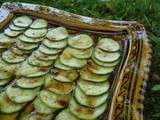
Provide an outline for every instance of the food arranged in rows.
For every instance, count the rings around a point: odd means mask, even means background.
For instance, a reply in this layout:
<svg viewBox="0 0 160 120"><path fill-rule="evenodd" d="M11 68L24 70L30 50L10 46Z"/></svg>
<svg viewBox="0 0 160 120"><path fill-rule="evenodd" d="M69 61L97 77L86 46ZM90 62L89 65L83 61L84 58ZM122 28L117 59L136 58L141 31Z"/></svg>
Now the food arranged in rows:
<svg viewBox="0 0 160 120"><path fill-rule="evenodd" d="M120 60L120 47L119 43L109 38L100 38L96 44L88 34L79 34L70 36L65 28L59 27L47 30L47 22L42 19L36 19L29 25L27 30L19 36L14 46L4 52L3 52L0 64L0 77L8 76L5 78L0 80L8 81L1 85L4 85L11 80L11 76L15 76L10 84L6 86L4 90L0 93L0 119L5 120L9 118L12 120L53 120L51 119L60 120L79 120L83 119L88 120L98 120L100 116L104 113L107 106L107 102L109 94L110 83L109 82L110 77L118 64ZM13 52L15 56L13 58ZM16 65L19 67L14 67Z"/></svg>
<svg viewBox="0 0 160 120"><path fill-rule="evenodd" d="M8 49L3 52L2 51L2 56L0 59L0 86L4 86L10 82L13 78L15 75L16 70L21 64L33 51L33 50L37 49L39 45L44 38L47 32L47 28L48 24L45 20L41 19L37 19L32 22L32 20L31 18L26 16L21 16L23 17L14 18L16 19L12 21L14 22L10 25L12 29L19 29L15 26L19 26L22 30L22 27L24 31L26 27L28 29L22 33L20 36L16 37L18 34L15 35L16 39L15 43ZM9 33L5 33L5 34L9 35ZM11 33L12 33L11 31L10 35L11 37ZM20 31L17 32L21 33ZM13 38L13 35L12 36Z"/></svg>

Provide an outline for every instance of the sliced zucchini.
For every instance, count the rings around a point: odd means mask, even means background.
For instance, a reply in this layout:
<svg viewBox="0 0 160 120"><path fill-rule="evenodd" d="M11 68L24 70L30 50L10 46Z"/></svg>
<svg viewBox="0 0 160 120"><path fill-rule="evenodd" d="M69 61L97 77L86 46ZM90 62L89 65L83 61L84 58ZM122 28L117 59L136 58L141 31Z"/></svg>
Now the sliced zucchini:
<svg viewBox="0 0 160 120"><path fill-rule="evenodd" d="M32 42L32 44L20 41L19 39L16 43L17 47L22 50L29 51L34 49L38 47L38 44L33 44Z"/></svg>
<svg viewBox="0 0 160 120"><path fill-rule="evenodd" d="M10 49L13 53L19 56L24 55L29 55L27 54L31 53L31 51L21 50L16 46L12 46Z"/></svg>
<svg viewBox="0 0 160 120"><path fill-rule="evenodd" d="M75 90L74 96L78 103L85 106L90 107L97 107L101 105L106 102L107 98L108 98L108 94L107 93L99 96L88 96L84 94L86 93L83 93L83 92L78 86Z"/></svg>
<svg viewBox="0 0 160 120"><path fill-rule="evenodd" d="M39 49L33 52L33 53L35 56L37 58L44 61L54 61L56 58L57 60L58 54L56 55L48 55L44 53L42 53Z"/></svg>
<svg viewBox="0 0 160 120"><path fill-rule="evenodd" d="M43 103L41 99L38 97L34 100L33 105L34 103L34 107L38 113L43 114L49 114L53 113L56 109L48 107L45 103Z"/></svg>
<svg viewBox="0 0 160 120"><path fill-rule="evenodd" d="M25 61L16 72L16 75L27 77L31 78L43 76L49 72L49 68L47 67L39 67L33 66L27 63L29 62Z"/></svg>
<svg viewBox="0 0 160 120"><path fill-rule="evenodd" d="M67 42L66 40L58 41L54 41L54 42L47 39L46 38L43 42L44 45L49 48L54 49L63 49L65 46L66 48Z"/></svg>
<svg viewBox="0 0 160 120"><path fill-rule="evenodd" d="M13 24L10 24L9 27L11 30L16 31L22 31L26 29L27 28L18 27Z"/></svg>
<svg viewBox="0 0 160 120"><path fill-rule="evenodd" d="M22 33L22 31L12 31L12 30L8 28L4 30L4 34L10 37L16 37Z"/></svg>
<svg viewBox="0 0 160 120"><path fill-rule="evenodd" d="M73 67L76 68L81 68L85 66L87 62L87 60L83 59L78 59L72 56L70 52L66 49L62 52L64 53L60 56L60 59L61 63L67 66Z"/></svg>
<svg viewBox="0 0 160 120"><path fill-rule="evenodd" d="M7 44L11 44L15 42L16 42L17 39L15 38L11 38L2 33L0 35L0 44L7 45Z"/></svg>
<svg viewBox="0 0 160 120"><path fill-rule="evenodd" d="M5 69L1 68L0 69L0 80L9 79L13 76L11 72Z"/></svg>
<svg viewBox="0 0 160 120"><path fill-rule="evenodd" d="M17 63L23 62L25 60L26 56L22 55L24 56L19 56L15 54L10 50L5 51L2 55L2 59L6 62L14 64Z"/></svg>
<svg viewBox="0 0 160 120"><path fill-rule="evenodd" d="M35 29L42 29L47 27L48 25L47 21L43 19L37 19L31 24L30 28Z"/></svg>
<svg viewBox="0 0 160 120"><path fill-rule="evenodd" d="M26 28L26 26L27 28L30 24L31 26L32 20L29 16L22 16L18 17L13 20L13 24L18 27Z"/></svg>
<svg viewBox="0 0 160 120"><path fill-rule="evenodd" d="M49 61L47 61L41 60L36 58L34 54L33 54L28 58L28 62L30 65L43 67L47 67L52 65L54 61L53 60Z"/></svg>
<svg viewBox="0 0 160 120"><path fill-rule="evenodd" d="M22 104L13 102L9 99L5 92L2 92L0 95L0 112L10 114L8 113L13 113L21 110L21 108L22 110L25 105L25 103Z"/></svg>
<svg viewBox="0 0 160 120"><path fill-rule="evenodd" d="M86 66L85 68L83 68L80 72L81 78L88 81L95 82L103 82L107 80L108 80L108 79L110 75L105 75L104 73L104 75L92 73Z"/></svg>
<svg viewBox="0 0 160 120"><path fill-rule="evenodd" d="M120 50L120 45L118 44L119 43L109 38L103 38L100 40L99 41L97 45L97 47L105 51L110 52L115 52Z"/></svg>
<svg viewBox="0 0 160 120"><path fill-rule="evenodd" d="M41 38L45 36L47 32L47 29L29 29L25 31L24 35L31 38Z"/></svg>
<svg viewBox="0 0 160 120"><path fill-rule="evenodd" d="M78 72L76 71L78 70L66 70L68 71L59 69L54 69L53 72L53 78L57 80L57 81L64 82L74 82L79 76Z"/></svg>
<svg viewBox="0 0 160 120"><path fill-rule="evenodd" d="M41 77L31 78L27 78L23 77L17 78L15 79L17 86L18 86L22 88L26 88L30 89L42 86L44 82L44 77L43 76Z"/></svg>
<svg viewBox="0 0 160 120"><path fill-rule="evenodd" d="M42 38L30 38L24 35L21 35L17 38L20 40L27 43L38 43L42 41L44 39Z"/></svg>
<svg viewBox="0 0 160 120"><path fill-rule="evenodd" d="M63 70L73 70L73 68L65 65L61 63L62 62L58 59L57 59L54 65L55 67Z"/></svg>
<svg viewBox="0 0 160 120"><path fill-rule="evenodd" d="M54 93L47 90L42 90L40 93L40 99L48 106L52 108L54 108L58 109L66 107L68 104L70 95L59 95Z"/></svg>
<svg viewBox="0 0 160 120"><path fill-rule="evenodd" d="M0 86L3 86L7 84L11 79L9 78L7 79L1 79L0 82Z"/></svg>
<svg viewBox="0 0 160 120"><path fill-rule="evenodd" d="M65 83L54 80L54 79L52 75L48 75L46 78L45 83L45 88L48 90L57 94L62 94L60 95L69 94L75 87L75 83L74 82L70 83Z"/></svg>
<svg viewBox="0 0 160 120"><path fill-rule="evenodd" d="M109 90L110 84L109 86L109 82L106 82L108 81L98 83L86 81L81 79L78 81L78 84L81 89L86 95L93 96L101 95L105 93Z"/></svg>
<svg viewBox="0 0 160 120"><path fill-rule="evenodd" d="M95 58L99 60L99 61L106 62L110 62L108 63L113 62L119 59L120 55L120 54L121 53L117 52L112 53L103 51L97 48L96 48L94 52L94 54Z"/></svg>
<svg viewBox="0 0 160 120"><path fill-rule="evenodd" d="M77 49L85 49L89 48L93 45L93 41L91 37L85 34L81 34L76 36L75 36L68 39L68 42L69 46L70 46Z"/></svg>
<svg viewBox="0 0 160 120"><path fill-rule="evenodd" d="M69 47L65 49L67 49L68 52L69 50L71 54L75 57L79 59L87 59L91 57L93 48L92 47L87 49L76 49Z"/></svg>
<svg viewBox="0 0 160 120"><path fill-rule="evenodd" d="M45 54L49 55L53 55L57 54L63 50L59 49L54 49L48 48L44 45L42 45L44 44L40 45L39 50L40 51Z"/></svg>
<svg viewBox="0 0 160 120"><path fill-rule="evenodd" d="M59 28L55 28L49 31L46 36L49 40L57 41L66 39L68 37L68 33L66 29L62 27L57 27Z"/></svg>
<svg viewBox="0 0 160 120"><path fill-rule="evenodd" d="M56 117L55 120L80 120L80 119L73 115L69 110L70 109L65 109L59 113Z"/></svg>
<svg viewBox="0 0 160 120"><path fill-rule="evenodd" d="M23 103L28 102L32 100L37 96L39 90L40 90L39 86L38 88L30 89L25 89L19 88L19 87L15 85L12 85L8 87L6 91L7 96L14 102L19 103Z"/></svg>
<svg viewBox="0 0 160 120"><path fill-rule="evenodd" d="M92 59L94 62L95 63L100 66L105 67L113 67L117 65L119 63L119 59L113 62L108 63L100 61L97 59L96 59L94 55L92 55Z"/></svg>
<svg viewBox="0 0 160 120"><path fill-rule="evenodd" d="M97 74L101 74L99 75L103 74L101 75L108 74L109 74L113 72L114 71L114 67L103 67L96 64L92 61L90 60L88 63L88 69L94 73Z"/></svg>
<svg viewBox="0 0 160 120"><path fill-rule="evenodd" d="M77 117L81 119L85 119L90 120L96 119L98 117L102 114L103 114L106 108L106 104L104 104L100 106L95 108L85 107L78 104L76 100L72 97L69 104L69 108L71 112L72 113Z"/></svg>

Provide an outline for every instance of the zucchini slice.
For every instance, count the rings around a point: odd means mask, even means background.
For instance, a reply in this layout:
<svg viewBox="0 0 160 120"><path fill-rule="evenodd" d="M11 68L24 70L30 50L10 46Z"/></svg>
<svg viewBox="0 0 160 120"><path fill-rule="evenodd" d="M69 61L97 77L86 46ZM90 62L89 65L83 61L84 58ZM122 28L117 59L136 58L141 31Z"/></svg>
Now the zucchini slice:
<svg viewBox="0 0 160 120"><path fill-rule="evenodd" d="M54 49L62 49L67 46L67 41L66 40L58 41L51 41L47 39L46 38L43 42L44 45L49 48Z"/></svg>
<svg viewBox="0 0 160 120"><path fill-rule="evenodd" d="M44 61L53 61L57 59L58 55L48 55L44 53L42 53L39 49L33 52L33 53L35 56L37 58Z"/></svg>
<svg viewBox="0 0 160 120"><path fill-rule="evenodd" d="M55 67L63 70L73 70L73 68L65 65L61 63L62 62L58 59L57 59L54 65Z"/></svg>
<svg viewBox="0 0 160 120"><path fill-rule="evenodd" d="M41 38L45 36L47 32L47 29L29 29L25 31L24 35L31 38Z"/></svg>
<svg viewBox="0 0 160 120"><path fill-rule="evenodd" d="M7 96L14 102L19 103L23 103L28 102L32 100L37 96L38 92L40 89L40 87L32 89L24 89L17 87L19 86L12 85L8 87L6 91Z"/></svg>
<svg viewBox="0 0 160 120"><path fill-rule="evenodd" d="M96 48L94 52L94 54L95 58L99 60L99 61L106 62L110 62L108 63L113 62L119 59L120 58L120 54L121 53L117 52L112 53L103 51L97 48Z"/></svg>
<svg viewBox="0 0 160 120"><path fill-rule="evenodd" d="M35 114L28 116L30 117L29 120L52 120L53 116L53 114L42 114L44 115L36 113ZM24 120L26 120L25 118ZM27 120L28 120L28 119L27 118Z"/></svg>
<svg viewBox="0 0 160 120"><path fill-rule="evenodd" d="M46 36L49 40L58 41L66 39L68 37L68 33L66 29L63 27L57 27L59 28L55 28L49 31Z"/></svg>
<svg viewBox="0 0 160 120"><path fill-rule="evenodd" d="M75 36L68 39L68 42L69 46L70 46L77 49L85 49L89 48L93 45L93 41L91 37L85 34L81 34L76 36Z"/></svg>
<svg viewBox="0 0 160 120"><path fill-rule="evenodd" d="M119 63L119 59L113 62L108 63L100 61L97 59L96 59L94 55L92 55L92 59L94 62L95 63L100 66L105 67L114 67Z"/></svg>
<svg viewBox="0 0 160 120"><path fill-rule="evenodd" d="M43 114L49 114L53 113L56 109L48 107L43 101L42 103L42 100L38 97L34 100L33 105L34 103L34 107L38 113Z"/></svg>
<svg viewBox="0 0 160 120"><path fill-rule="evenodd" d="M105 74L109 74L113 72L114 71L114 67L103 67L96 64L92 61L90 60L88 63L88 69L94 73L96 74L100 74L104 75Z"/></svg>
<svg viewBox="0 0 160 120"><path fill-rule="evenodd" d="M29 62L25 61L20 67L17 71L17 75L26 77L31 78L43 76L49 72L49 67L39 67L33 66L27 63Z"/></svg>
<svg viewBox="0 0 160 120"><path fill-rule="evenodd" d="M25 105L23 102L23 104L12 102L9 98L5 92L2 92L0 95L0 112L5 113L7 114L16 112L21 110L21 108L22 110Z"/></svg>
<svg viewBox="0 0 160 120"><path fill-rule="evenodd" d="M16 43L17 47L21 50L29 51L34 49L38 47L38 44L33 44L32 42L32 44L20 41L19 39Z"/></svg>
<svg viewBox="0 0 160 120"><path fill-rule="evenodd" d="M12 73L11 72L6 70L7 69L0 68L0 81L6 79L10 79L12 77Z"/></svg>
<svg viewBox="0 0 160 120"><path fill-rule="evenodd" d="M105 93L109 90L110 84L109 86L109 82L106 82L108 81L98 83L86 81L81 79L78 81L78 84L82 91L87 95L92 96L96 96L101 95Z"/></svg>
<svg viewBox="0 0 160 120"><path fill-rule="evenodd" d="M65 109L59 113L56 117L55 120L80 120L80 119L73 115L69 110L70 109Z"/></svg>
<svg viewBox="0 0 160 120"><path fill-rule="evenodd" d="M13 53L19 56L25 55L29 55L27 54L31 53L31 51L21 50L16 46L12 46L10 49Z"/></svg>
<svg viewBox="0 0 160 120"><path fill-rule="evenodd" d="M58 109L66 107L68 104L70 95L59 95L54 93L47 90L43 90L39 93L41 94L39 95L41 100L48 106L52 108L54 108Z"/></svg>
<svg viewBox="0 0 160 120"><path fill-rule="evenodd" d="M85 119L90 120L96 119L98 117L102 114L103 114L106 108L106 104L104 104L100 106L95 108L85 107L78 104L76 100L72 97L69 104L69 108L71 113L72 113L77 117L81 119Z"/></svg>
<svg viewBox="0 0 160 120"><path fill-rule="evenodd" d="M6 85L10 80L10 78L6 79L1 79L0 82L0 86Z"/></svg>
<svg viewBox="0 0 160 120"><path fill-rule="evenodd" d="M30 26L30 28L35 29L42 29L47 27L48 25L47 21L43 19L36 19Z"/></svg>
<svg viewBox="0 0 160 120"><path fill-rule="evenodd" d="M8 28L4 30L4 34L7 36L12 37L16 37L22 33L22 31L12 31L12 30Z"/></svg>
<svg viewBox="0 0 160 120"><path fill-rule="evenodd" d="M39 50L40 51L45 54L49 55L53 55L57 54L63 50L59 49L54 49L48 48L44 45L42 45L44 44L40 45Z"/></svg>
<svg viewBox="0 0 160 120"><path fill-rule="evenodd" d="M107 80L108 80L108 79L110 75L105 75L107 74L102 75L100 74L96 74L92 72L86 67L84 68L80 71L80 75L82 75L80 77L85 80L93 82L103 82Z"/></svg>
<svg viewBox="0 0 160 120"><path fill-rule="evenodd" d="M78 72L76 71L78 70L66 70L68 71L59 69L53 69L53 78L57 80L57 81L64 82L74 82L79 76Z"/></svg>
<svg viewBox="0 0 160 120"><path fill-rule="evenodd" d="M62 94L60 95L69 94L75 87L75 83L74 82L70 83L65 83L54 80L54 79L52 75L48 75L46 78L45 83L45 88L48 90L57 94Z"/></svg>
<svg viewBox="0 0 160 120"><path fill-rule="evenodd" d="M15 79L17 86L22 87L20 88L25 88L30 89L42 86L44 83L44 77L43 76L41 77L31 78L27 78L23 77L17 78Z"/></svg>
<svg viewBox="0 0 160 120"><path fill-rule="evenodd" d="M22 16L18 17L13 20L13 24L18 27L26 28L26 26L27 28L30 24L31 26L32 20L29 16Z"/></svg>
<svg viewBox="0 0 160 120"><path fill-rule="evenodd" d="M61 63L67 66L69 66L75 68L80 68L84 67L87 63L87 60L85 59L78 59L72 56L70 52L66 49L62 52L64 53L60 56L60 59Z"/></svg>
<svg viewBox="0 0 160 120"><path fill-rule="evenodd" d="M27 43L38 43L42 41L44 39L42 38L30 38L24 35L21 35L17 38L20 40Z"/></svg>
<svg viewBox="0 0 160 120"><path fill-rule="evenodd" d="M92 47L87 49L76 49L69 47L65 49L67 49L67 51L71 51L70 52L75 58L82 59L87 59L91 57L93 48Z"/></svg>
<svg viewBox="0 0 160 120"><path fill-rule="evenodd" d="M6 62L14 64L22 62L25 60L26 56L19 56L15 54L10 50L5 51L2 55L2 59Z"/></svg>
<svg viewBox="0 0 160 120"><path fill-rule="evenodd" d="M119 43L109 38L103 38L100 40L99 41L97 45L97 47L105 51L110 52L115 52L120 50L120 45L118 44Z"/></svg>
<svg viewBox="0 0 160 120"><path fill-rule="evenodd" d="M5 35L6 34L1 33L0 36L0 44L7 45L7 44L11 44L15 42L16 42L17 39L16 38L12 38Z"/></svg>
<svg viewBox="0 0 160 120"><path fill-rule="evenodd" d="M22 31L26 29L27 28L18 27L13 24L10 24L9 27L11 30L16 31Z"/></svg>
<svg viewBox="0 0 160 120"><path fill-rule="evenodd" d="M41 60L36 58L34 54L33 54L28 58L28 62L30 65L43 67L47 67L52 65L54 61L50 60L52 61L47 61Z"/></svg>
<svg viewBox="0 0 160 120"><path fill-rule="evenodd" d="M108 98L108 94L107 93L99 96L88 96L84 94L86 93L83 93L83 92L78 86L75 90L74 96L78 103L85 106L90 107L97 107L101 105L106 102L107 98Z"/></svg>

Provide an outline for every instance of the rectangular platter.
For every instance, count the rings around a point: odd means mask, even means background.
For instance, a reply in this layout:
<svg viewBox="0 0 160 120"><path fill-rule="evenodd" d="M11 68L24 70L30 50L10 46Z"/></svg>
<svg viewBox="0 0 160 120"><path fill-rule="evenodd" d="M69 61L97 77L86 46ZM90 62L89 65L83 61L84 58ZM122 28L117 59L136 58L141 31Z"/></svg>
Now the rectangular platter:
<svg viewBox="0 0 160 120"><path fill-rule="evenodd" d="M27 15L32 17L33 19L38 18L42 18L48 21L50 27L56 27L61 26L66 27L70 34L88 33L96 42L98 38L107 37L117 40L121 47L121 60L115 71L112 76L109 100L106 101L108 106L104 114L98 119L103 120L143 120L143 113L144 105L143 105L146 82L148 78L149 69L152 51L148 42L146 32L143 26L135 21L118 21L92 18L78 15L67 12L50 7L40 5L24 3L14 2L16 3L5 3L1 6L0 11L0 31L7 27L9 22L17 16L22 15Z"/></svg>

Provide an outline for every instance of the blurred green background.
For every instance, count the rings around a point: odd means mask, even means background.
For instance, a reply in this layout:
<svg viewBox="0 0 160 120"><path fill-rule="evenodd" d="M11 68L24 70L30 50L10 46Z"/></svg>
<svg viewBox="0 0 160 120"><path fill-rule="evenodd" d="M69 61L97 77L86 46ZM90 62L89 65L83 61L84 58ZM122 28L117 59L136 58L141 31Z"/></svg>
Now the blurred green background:
<svg viewBox="0 0 160 120"><path fill-rule="evenodd" d="M145 120L160 120L160 0L0 0L0 5L4 2L23 2L34 3L51 6L67 11L82 15L99 18L113 19L116 20L135 20L143 24L144 24L145 27L148 33L149 38L152 45L153 51L153 57L151 69L150 78L148 82L147 91L145 97Z"/></svg>

